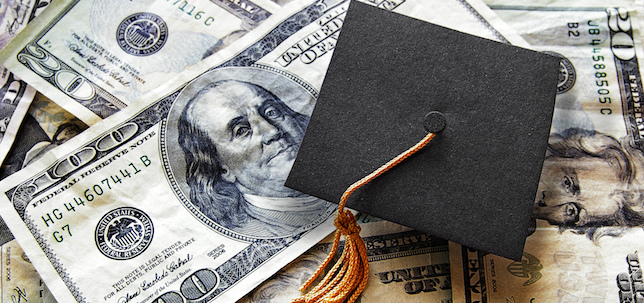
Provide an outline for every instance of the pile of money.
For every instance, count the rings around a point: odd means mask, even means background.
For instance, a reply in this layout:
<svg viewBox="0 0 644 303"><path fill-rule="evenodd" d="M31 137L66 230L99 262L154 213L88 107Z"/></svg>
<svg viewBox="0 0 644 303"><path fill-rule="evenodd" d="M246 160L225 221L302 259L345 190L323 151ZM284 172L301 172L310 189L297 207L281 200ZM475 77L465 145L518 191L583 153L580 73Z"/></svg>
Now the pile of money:
<svg viewBox="0 0 644 303"><path fill-rule="evenodd" d="M299 288L325 259L331 247L335 204L283 187L312 112L345 17L350 0L96 0L18 1L0 0L1 22L0 56L2 87L0 138L0 246L0 301L14 302L288 302L301 294ZM359 302L644 302L644 291L639 256L644 230L644 189L640 186L644 164L644 119L640 98L642 91L642 1L486 0L359 0L373 6L488 39L551 54L562 59L549 145L534 206L533 220L521 262L509 260L363 214L358 217L370 264L370 281Z"/></svg>

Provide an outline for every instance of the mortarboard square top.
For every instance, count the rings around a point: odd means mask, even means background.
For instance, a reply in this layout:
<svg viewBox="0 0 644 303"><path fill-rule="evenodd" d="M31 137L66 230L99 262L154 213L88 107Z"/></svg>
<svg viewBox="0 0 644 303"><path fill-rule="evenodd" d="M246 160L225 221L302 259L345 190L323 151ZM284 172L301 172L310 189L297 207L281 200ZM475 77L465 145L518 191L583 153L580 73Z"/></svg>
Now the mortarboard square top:
<svg viewBox="0 0 644 303"><path fill-rule="evenodd" d="M559 59L548 55L477 37L352 1L315 108L296 160L286 183L288 187L337 203L346 188L418 142L431 129L444 122L444 128L425 148L354 193L346 204L350 208L423 231L474 248L517 260L521 257L547 145L557 83Z"/></svg>

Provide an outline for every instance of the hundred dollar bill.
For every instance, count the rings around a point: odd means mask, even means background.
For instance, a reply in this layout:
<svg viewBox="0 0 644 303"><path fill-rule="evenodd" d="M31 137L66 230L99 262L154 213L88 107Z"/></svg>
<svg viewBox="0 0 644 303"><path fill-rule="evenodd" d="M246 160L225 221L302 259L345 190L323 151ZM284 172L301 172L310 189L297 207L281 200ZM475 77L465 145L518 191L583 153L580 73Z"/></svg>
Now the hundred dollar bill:
<svg viewBox="0 0 644 303"><path fill-rule="evenodd" d="M19 127L33 99L36 92L33 88L13 74L7 68L0 66L0 101L0 164L5 159L15 139Z"/></svg>
<svg viewBox="0 0 644 303"><path fill-rule="evenodd" d="M534 227L526 241L525 252L520 263L455 245L450 247L454 301L463 302L636 302L644 299L638 261L644 224L644 201L641 188L644 163L642 133L644 129L640 99L642 91L641 65L642 51L637 11L627 2L609 6L588 1L580 2L535 1L529 5L490 0L489 5L536 49L561 57L561 74L549 145L533 209Z"/></svg>
<svg viewBox="0 0 644 303"><path fill-rule="evenodd" d="M4 50L1 61L6 63L9 68L20 75L39 91L58 102L70 112L89 125L108 116L136 100L145 92L160 85L185 68L191 66L228 45L260 24L281 7L275 3L264 0L243 0L239 1L217 0L157 0L135 1L105 0L60 0L49 5L46 13L17 36Z"/></svg>
<svg viewBox="0 0 644 303"><path fill-rule="evenodd" d="M29 21L34 18L48 6L51 1L49 0L2 0L0 3L0 49L4 48L12 38L25 27Z"/></svg>
<svg viewBox="0 0 644 303"><path fill-rule="evenodd" d="M0 145L0 180L20 169L24 165L27 152L36 145L44 150L44 141L49 141L53 143L51 136L47 137L47 131L40 132L41 129L33 119L34 108L48 107L48 110L41 110L40 116L50 114L50 123L46 126L47 130L53 130L52 136L57 137L52 125L65 116L61 109L50 101L43 101L45 98L6 69L2 68L5 85L3 101L3 111L4 125L1 130ZM24 26L46 8L50 1L36 0L38 1L0 1L0 9L2 13L3 31L0 35L0 49L4 47ZM0 245L13 239L13 235L0 217ZM28 159L34 159L41 154L33 150ZM12 100L12 95L19 96L23 96L20 101ZM59 112L51 114L53 108ZM63 140L56 140L57 144L61 144ZM10 108L14 108L13 115L11 112ZM26 93L20 93L21 89ZM66 133L71 134L68 130Z"/></svg>
<svg viewBox="0 0 644 303"><path fill-rule="evenodd" d="M55 303L56 301L48 290L28 258L18 244L16 240L1 244L0 267L1 276L0 291L0 302L6 303L29 302Z"/></svg>
<svg viewBox="0 0 644 303"><path fill-rule="evenodd" d="M424 302L451 303L451 288L448 241L390 222L381 220L365 223L363 219L374 217L364 216L357 218L361 228L361 235L365 241L370 267L370 279L365 290L356 302ZM243 298L237 303L283 303L300 295L299 288L317 269L327 256L333 243L333 234L306 252ZM336 257L339 257L344 242L342 241Z"/></svg>
<svg viewBox="0 0 644 303"><path fill-rule="evenodd" d="M316 89L320 88L339 35L349 1L334 0L332 1L318 1L308 7L304 0L305 7L294 9L300 12L292 16L299 16L308 9L309 18L283 22L277 28L269 23L262 24L258 28L242 38L236 46L251 45L241 51L232 46L222 50L192 67L146 96L146 100L159 99L209 70L223 67L259 65L287 71L301 78ZM383 0L359 0L374 6L470 34L497 41L523 47L530 48L529 44L495 14L480 0L421 1L417 0L403 0L399 1Z"/></svg>
<svg viewBox="0 0 644 303"><path fill-rule="evenodd" d="M238 41L252 45L242 50L222 49L149 95L153 98L136 102L86 130L1 182L0 213L59 302L230 302L238 299L334 230L331 220L336 205L294 191L283 186L313 107L348 5L348 1L329 1L290 2L289 7L300 6L293 14L282 19L268 19ZM462 1L404 1L392 6L390 1L372 4L401 12L425 11L425 19L434 19L443 25L506 42L521 41L488 22L486 11Z"/></svg>

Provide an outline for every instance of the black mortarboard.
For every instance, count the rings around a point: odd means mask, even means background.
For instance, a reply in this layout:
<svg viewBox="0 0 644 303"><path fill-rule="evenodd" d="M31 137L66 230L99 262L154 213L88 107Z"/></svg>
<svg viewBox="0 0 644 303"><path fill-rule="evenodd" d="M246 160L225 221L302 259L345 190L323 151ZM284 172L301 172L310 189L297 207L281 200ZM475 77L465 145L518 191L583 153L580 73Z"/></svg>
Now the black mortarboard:
<svg viewBox="0 0 644 303"><path fill-rule="evenodd" d="M347 203L348 207L475 248L517 260L521 258L548 140L558 76L559 59L545 54L477 37L352 1L315 108L297 158L286 183L289 187L337 203L346 188L418 142L428 133L427 129L444 128L425 148L354 193Z"/></svg>

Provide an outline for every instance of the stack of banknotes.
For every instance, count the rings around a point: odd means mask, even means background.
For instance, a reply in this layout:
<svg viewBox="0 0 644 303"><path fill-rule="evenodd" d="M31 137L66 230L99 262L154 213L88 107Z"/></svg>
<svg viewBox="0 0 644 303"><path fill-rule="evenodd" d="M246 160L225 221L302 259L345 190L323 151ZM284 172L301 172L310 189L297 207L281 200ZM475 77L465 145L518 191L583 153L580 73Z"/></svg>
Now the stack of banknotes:
<svg viewBox="0 0 644 303"><path fill-rule="evenodd" d="M335 205L282 186L296 155L343 24L349 0L1 0L0 5L0 86L0 180L0 302L287 302L300 295L299 287L317 269L331 249ZM644 127L642 72L642 1L486 0L354 0L477 36L546 53L562 58L549 146L534 204L533 219L520 263L470 248L361 213L358 217L371 265L368 285L359 302L644 302L644 284L639 257L644 248Z"/></svg>

